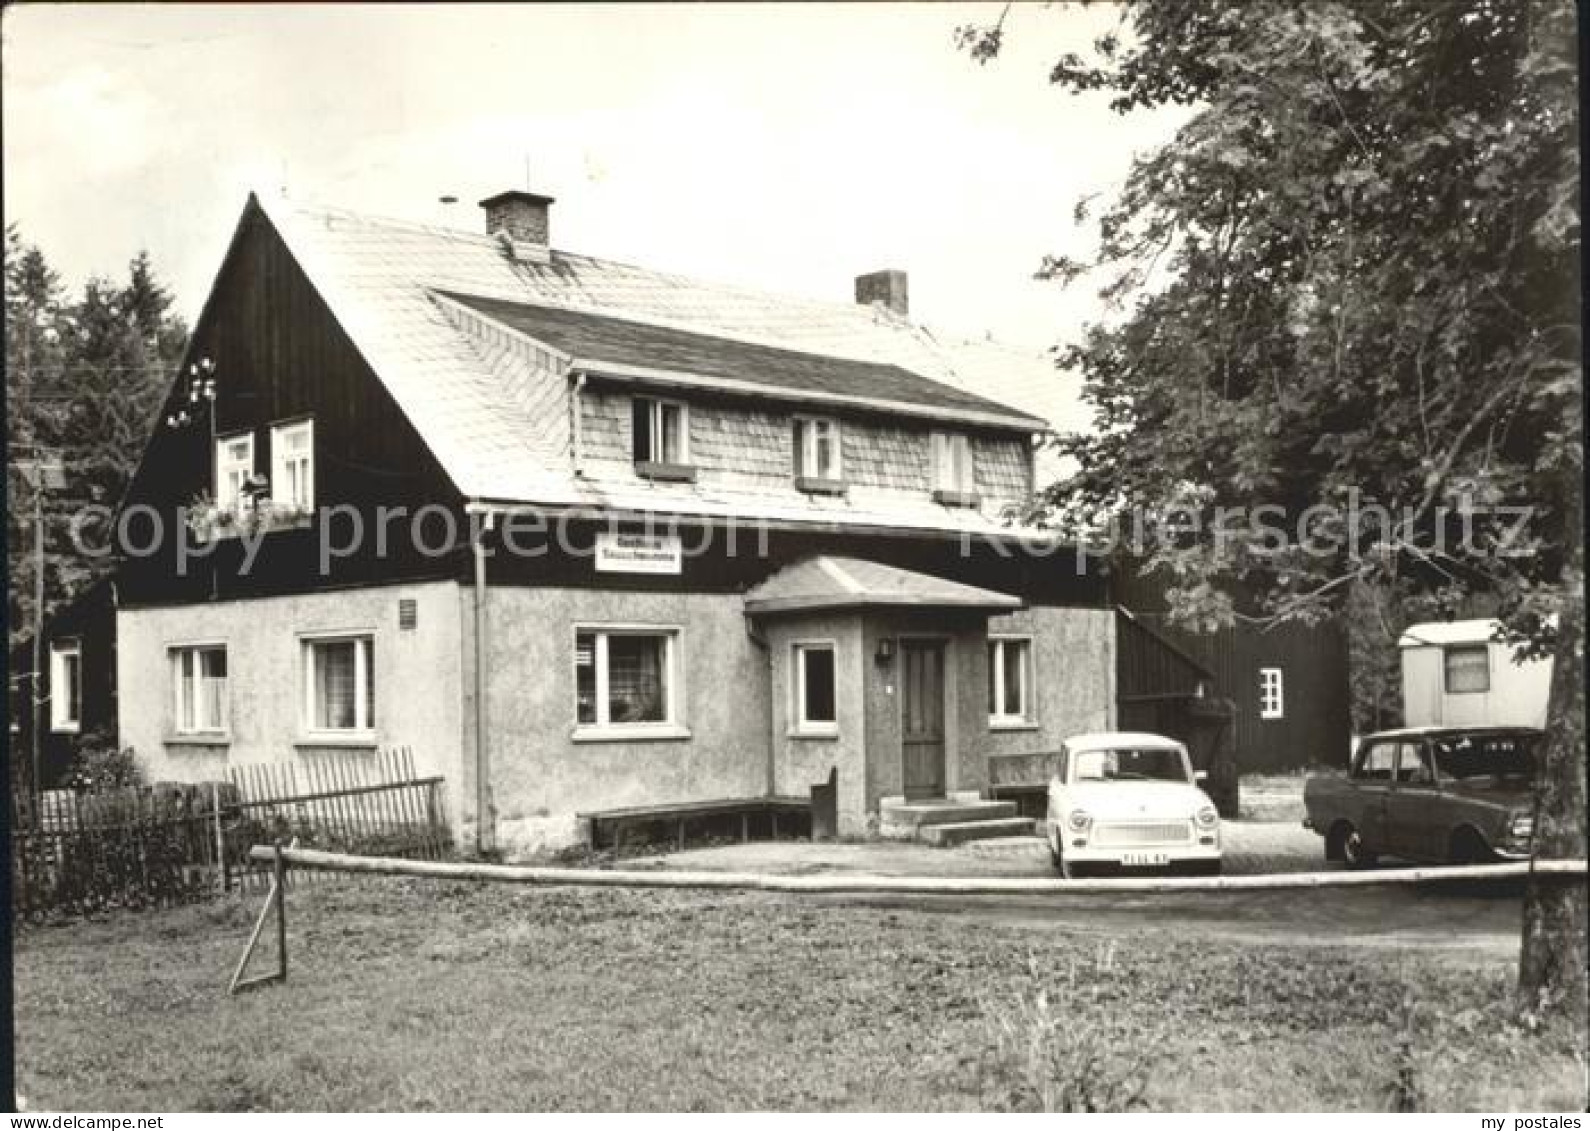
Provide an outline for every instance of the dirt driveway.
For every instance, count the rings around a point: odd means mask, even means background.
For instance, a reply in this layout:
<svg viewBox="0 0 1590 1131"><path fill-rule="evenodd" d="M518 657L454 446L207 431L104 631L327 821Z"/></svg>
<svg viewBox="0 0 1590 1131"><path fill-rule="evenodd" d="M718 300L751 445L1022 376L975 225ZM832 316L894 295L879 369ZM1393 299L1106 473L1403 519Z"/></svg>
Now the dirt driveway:
<svg viewBox="0 0 1590 1131"><path fill-rule="evenodd" d="M1116 939L1135 932L1211 936L1287 944L1439 950L1447 959L1491 961L1515 957L1519 943L1522 887L1517 882L1482 885L1428 885L1299 891L1029 896L840 895L816 898L832 902L915 909L951 915L987 916L1040 928L1060 924ZM863 873L897 876L1053 877L1046 850L1038 838L1013 838L944 849L899 842L826 843L754 842L625 861L627 867L790 874ZM1224 825L1227 875L1317 871L1338 867L1323 862L1319 837L1294 822L1240 822Z"/></svg>

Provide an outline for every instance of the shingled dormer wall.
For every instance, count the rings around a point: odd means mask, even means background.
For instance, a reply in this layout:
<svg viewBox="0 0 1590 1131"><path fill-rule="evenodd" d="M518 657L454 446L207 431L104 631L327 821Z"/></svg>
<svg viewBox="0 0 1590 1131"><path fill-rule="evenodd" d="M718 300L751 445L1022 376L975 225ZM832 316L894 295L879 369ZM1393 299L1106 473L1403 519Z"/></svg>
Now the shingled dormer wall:
<svg viewBox="0 0 1590 1131"><path fill-rule="evenodd" d="M761 405L699 396L683 398L689 406L690 450L697 475L695 490L720 489L781 495L794 503L802 499L794 484L793 423L798 415L825 415L840 422L844 478L852 493L885 507L892 502L918 506L931 495L930 434L935 428L967 432L972 442L977 487L983 513L994 514L1027 501L1030 484L1030 445L1023 435L957 428L953 425L778 405ZM591 387L581 393L582 471L590 480L638 485L632 458L632 389Z"/></svg>

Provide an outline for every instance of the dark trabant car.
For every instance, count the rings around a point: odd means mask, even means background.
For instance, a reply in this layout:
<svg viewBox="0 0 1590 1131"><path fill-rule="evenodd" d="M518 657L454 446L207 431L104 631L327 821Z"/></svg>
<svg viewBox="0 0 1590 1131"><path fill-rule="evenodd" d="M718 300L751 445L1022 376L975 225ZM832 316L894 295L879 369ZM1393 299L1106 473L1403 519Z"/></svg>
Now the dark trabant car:
<svg viewBox="0 0 1590 1131"><path fill-rule="evenodd" d="M1525 727L1447 727L1394 730L1370 735L1361 741L1347 776L1311 776L1305 786L1305 826L1323 835L1326 859L1344 861L1351 867L1371 866L1381 854L1418 861L1484 863L1528 858L1532 842L1536 753L1543 732Z"/></svg>

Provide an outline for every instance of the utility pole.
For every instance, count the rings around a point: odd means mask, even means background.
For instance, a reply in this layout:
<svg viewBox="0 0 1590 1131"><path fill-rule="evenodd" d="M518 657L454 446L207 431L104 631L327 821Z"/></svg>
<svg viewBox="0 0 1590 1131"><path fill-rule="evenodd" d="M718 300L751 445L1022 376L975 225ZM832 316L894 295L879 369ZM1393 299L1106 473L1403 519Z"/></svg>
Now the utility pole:
<svg viewBox="0 0 1590 1131"><path fill-rule="evenodd" d="M16 465L33 492L34 544L34 570L30 689L30 720L31 788L36 798L41 792L41 734L42 730L43 646L45 588L45 556L46 528L43 502L46 489L59 490L65 486L64 470L59 455L36 448L33 457L17 461Z"/></svg>

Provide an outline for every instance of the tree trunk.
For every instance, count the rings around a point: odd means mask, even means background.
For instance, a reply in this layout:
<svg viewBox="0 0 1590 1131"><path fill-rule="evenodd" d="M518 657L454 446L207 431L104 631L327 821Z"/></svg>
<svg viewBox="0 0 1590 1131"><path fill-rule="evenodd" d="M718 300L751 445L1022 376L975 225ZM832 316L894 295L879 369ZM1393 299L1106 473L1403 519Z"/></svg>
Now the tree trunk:
<svg viewBox="0 0 1590 1131"><path fill-rule="evenodd" d="M1535 849L1540 859L1585 859L1587 850L1585 719L1583 519L1577 484L1566 500L1565 541L1569 551L1556 652L1549 695L1547 728L1537 790ZM1590 1011L1587 995L1587 905L1585 880L1571 882L1532 880L1525 895L1518 1001L1526 1018L1562 1013L1582 1028Z"/></svg>

